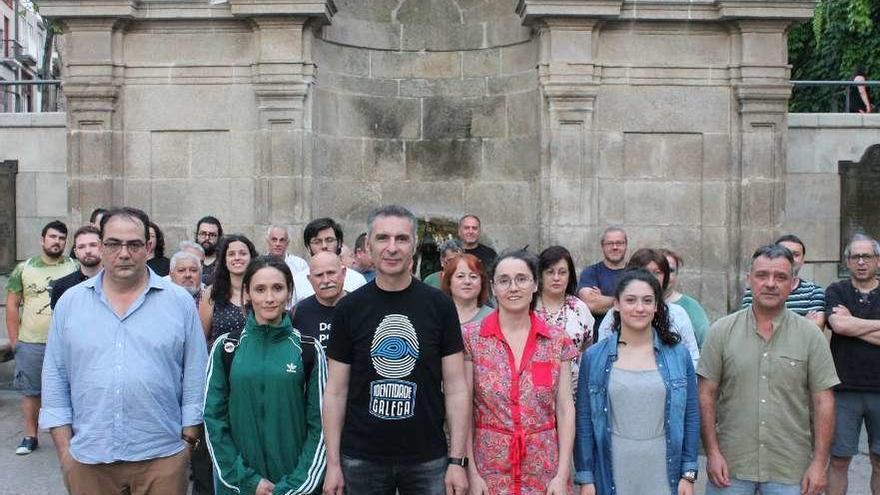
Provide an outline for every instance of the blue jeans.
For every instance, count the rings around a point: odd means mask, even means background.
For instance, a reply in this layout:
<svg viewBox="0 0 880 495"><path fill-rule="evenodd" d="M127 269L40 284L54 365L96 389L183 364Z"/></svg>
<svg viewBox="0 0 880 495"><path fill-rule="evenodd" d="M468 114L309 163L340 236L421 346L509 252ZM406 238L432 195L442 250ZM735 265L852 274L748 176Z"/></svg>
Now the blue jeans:
<svg viewBox="0 0 880 495"><path fill-rule="evenodd" d="M771 482L757 482L742 480L731 478L731 486L726 488L717 488L711 481L707 481L705 495L754 495L760 490L761 495L801 495L800 485L796 485Z"/></svg>
<svg viewBox="0 0 880 495"><path fill-rule="evenodd" d="M445 495L445 488L444 481L448 463L446 457L420 463L410 464L389 464L351 458L342 455L341 464L347 494L356 495L409 495Z"/></svg>

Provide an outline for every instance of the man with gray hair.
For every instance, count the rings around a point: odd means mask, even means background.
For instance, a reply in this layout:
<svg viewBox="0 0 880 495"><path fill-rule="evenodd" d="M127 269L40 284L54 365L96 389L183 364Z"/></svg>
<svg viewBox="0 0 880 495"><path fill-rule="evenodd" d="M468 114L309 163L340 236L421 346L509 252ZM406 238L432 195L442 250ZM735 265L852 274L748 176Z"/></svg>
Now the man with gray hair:
<svg viewBox="0 0 880 495"><path fill-rule="evenodd" d="M194 297L197 307L200 300L200 295L203 288L201 281L201 272L202 274L201 262L197 256L187 251L179 251L173 255L170 261L170 266L169 277L172 282L182 287Z"/></svg>
<svg viewBox="0 0 880 495"><path fill-rule="evenodd" d="M191 253L199 259L200 263L203 263L205 258L205 252L203 247L199 244L193 241L185 240L179 242L178 251L182 251Z"/></svg>
<svg viewBox="0 0 880 495"><path fill-rule="evenodd" d="M447 239L438 244L438 250L440 255L439 259L440 263L440 270L425 277L424 282L425 283L439 289L441 285L442 278L442 274L445 269L447 261L454 256L459 255L463 253L463 249L459 241L455 239ZM484 266L484 270L489 271L491 267Z"/></svg>
<svg viewBox="0 0 880 495"><path fill-rule="evenodd" d="M876 240L863 234L855 234L843 253L851 277L831 284L825 291L826 313L832 333L830 347L842 383L834 390L837 419L834 441L831 450L828 495L841 495L847 492L849 465L853 455L858 453L859 437L864 421L869 437L869 450L872 469L871 484L872 493L880 494L880 408L880 290L877 275L880 264L880 248Z"/></svg>
<svg viewBox="0 0 880 495"><path fill-rule="evenodd" d="M373 211L368 218L368 247L377 271L377 279L341 299L336 307L327 351L329 375L324 397L324 428L327 450L327 469L324 486L325 495L392 493L403 495L465 495L467 488L466 436L471 412L471 402L464 371L463 342L456 309L450 298L414 278L410 272L416 245L416 221L411 211L399 206L386 206ZM444 416L449 428L449 444L444 431Z"/></svg>
<svg viewBox="0 0 880 495"><path fill-rule="evenodd" d="M755 251L748 277L753 296L753 305L720 319L712 325L703 348L698 368L702 436L707 458L707 495L732 494L818 495L825 487L829 451L834 429L834 397L831 388L839 383L826 338L815 325L785 307L786 299L796 285L793 254L781 245L766 245ZM696 472L682 475L690 483L696 480Z"/></svg>
<svg viewBox="0 0 880 495"><path fill-rule="evenodd" d="M267 248L267 254L282 258L288 266L294 275L308 271L308 263L303 259L288 252L288 248L290 240L288 229L286 227L278 225L271 225L267 230L266 240Z"/></svg>

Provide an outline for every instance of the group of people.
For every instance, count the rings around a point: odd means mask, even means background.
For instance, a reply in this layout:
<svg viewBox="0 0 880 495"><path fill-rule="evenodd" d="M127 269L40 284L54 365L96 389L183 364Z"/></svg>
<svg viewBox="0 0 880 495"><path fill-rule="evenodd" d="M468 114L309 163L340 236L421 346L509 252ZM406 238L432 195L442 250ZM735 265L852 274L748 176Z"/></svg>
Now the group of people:
<svg viewBox="0 0 880 495"><path fill-rule="evenodd" d="M823 289L799 277L806 250L799 238L790 234L753 252L742 309L711 323L698 301L677 289L683 257L668 249L640 248L628 256L628 236L621 227L608 227L599 239L604 259L578 273L568 249L553 245L536 254L523 249L497 252L481 243L480 218L469 214L459 219L459 239L440 244L441 271L422 282L412 275L418 221L408 209L392 205L374 209L350 253L345 253L342 227L330 218L315 219L302 230L308 261L289 253L290 235L285 226L269 226L262 255L247 236L224 233L219 219L208 216L197 221L194 237L166 259L163 231L142 211L128 207L99 212L74 234L71 258L64 255L68 228L61 221L47 224L41 235L42 253L18 265L7 283L7 329L16 354L15 386L23 393L24 437L15 452L24 456L38 447L37 426L50 429L69 493L186 493L190 471L195 494L574 494L694 494L701 436L711 494L843 494L863 420L869 428L874 494L880 489L880 403L880 301L877 277L880 247L871 237L856 235L844 252L851 277ZM821 330L831 328L831 346Z"/></svg>

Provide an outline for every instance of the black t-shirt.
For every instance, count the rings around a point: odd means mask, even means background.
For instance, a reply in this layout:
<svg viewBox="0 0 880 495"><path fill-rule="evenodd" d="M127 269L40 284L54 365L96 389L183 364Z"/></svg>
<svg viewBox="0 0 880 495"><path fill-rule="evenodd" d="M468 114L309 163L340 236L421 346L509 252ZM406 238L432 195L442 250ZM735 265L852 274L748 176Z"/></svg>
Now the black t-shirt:
<svg viewBox="0 0 880 495"><path fill-rule="evenodd" d="M54 310L56 304L65 291L82 282L88 279L82 272L81 270L77 270L65 276L55 280L51 283L50 296L50 307Z"/></svg>
<svg viewBox="0 0 880 495"><path fill-rule="evenodd" d="M335 307L329 306L325 306L318 301L315 295L313 295L297 303L293 310L293 315L291 320L292 326L303 334L318 339L322 346L326 349L330 335L333 316Z"/></svg>
<svg viewBox="0 0 880 495"><path fill-rule="evenodd" d="M482 244L478 244L474 249L464 249L465 253L474 255L480 260L487 273L488 273L497 258L497 254L495 250Z"/></svg>
<svg viewBox="0 0 880 495"><path fill-rule="evenodd" d="M408 288L397 292L383 291L373 282L348 295L337 304L327 354L331 359L351 365L345 419L341 441L341 452L351 458L391 463L418 463L446 456L448 451L443 426L445 410L442 388L442 358L463 351L463 344L457 314L452 300L440 291L414 279Z"/></svg>
<svg viewBox="0 0 880 495"><path fill-rule="evenodd" d="M170 271L170 259L165 257L158 258L158 257L146 261L146 265L152 269L156 274L163 277L169 275Z"/></svg>
<svg viewBox="0 0 880 495"><path fill-rule="evenodd" d="M844 390L874 392L880 391L880 346L874 345L855 337L844 336L834 332L831 338L830 346L838 375L842 383L835 390ZM880 286L867 294L860 293L848 279L831 284L826 290L826 314L829 318L833 313L833 308L838 305L844 305L854 317L865 319L880 319Z"/></svg>

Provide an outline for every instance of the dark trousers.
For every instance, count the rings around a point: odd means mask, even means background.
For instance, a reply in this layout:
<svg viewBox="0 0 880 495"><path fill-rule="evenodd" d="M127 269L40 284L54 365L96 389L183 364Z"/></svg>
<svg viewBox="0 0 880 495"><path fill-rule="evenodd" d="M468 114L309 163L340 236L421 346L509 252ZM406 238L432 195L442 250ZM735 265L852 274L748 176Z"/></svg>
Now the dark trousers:
<svg viewBox="0 0 880 495"><path fill-rule="evenodd" d="M342 469L347 494L356 495L410 495L445 495L445 488L444 481L448 463L446 457L420 463L410 464L389 464L350 458L342 455Z"/></svg>

